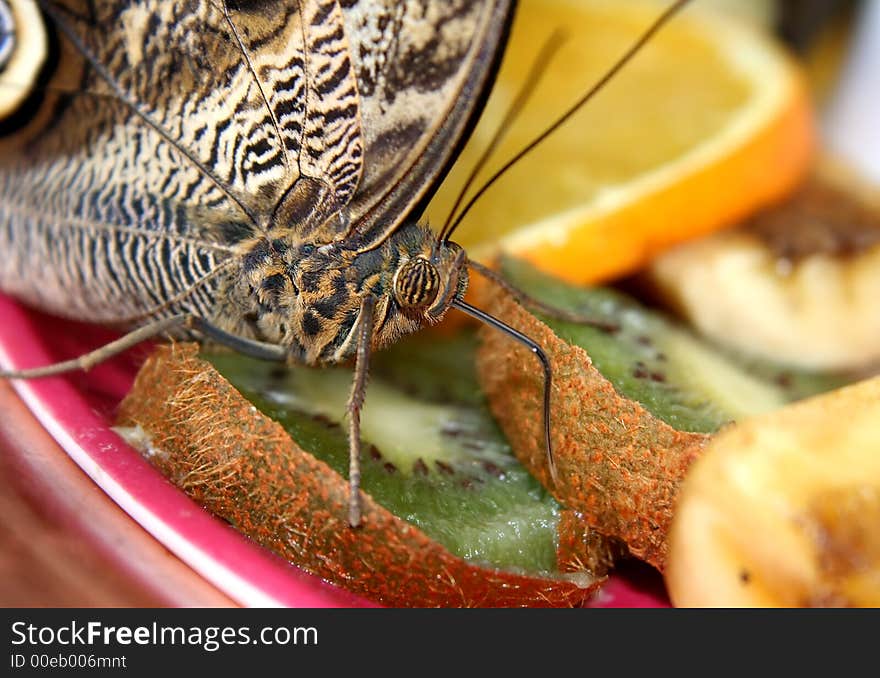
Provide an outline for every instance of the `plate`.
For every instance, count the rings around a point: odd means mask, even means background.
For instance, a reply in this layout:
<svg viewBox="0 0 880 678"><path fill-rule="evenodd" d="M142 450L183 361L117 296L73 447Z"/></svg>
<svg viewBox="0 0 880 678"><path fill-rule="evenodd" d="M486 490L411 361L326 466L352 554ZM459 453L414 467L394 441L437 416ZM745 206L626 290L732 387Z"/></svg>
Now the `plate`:
<svg viewBox="0 0 880 678"><path fill-rule="evenodd" d="M35 380L16 380L12 384L29 409L76 464L139 525L196 572L238 604L249 607L375 607L375 603L338 588L279 558L206 511L163 477L112 429L115 410L134 380L138 367L150 349L144 344L89 371ZM78 356L117 336L103 328L50 317L22 306L10 298L0 294L0 366L11 370L43 365ZM592 602L592 607L661 607L669 605L660 575L649 567L632 564L618 570Z"/></svg>

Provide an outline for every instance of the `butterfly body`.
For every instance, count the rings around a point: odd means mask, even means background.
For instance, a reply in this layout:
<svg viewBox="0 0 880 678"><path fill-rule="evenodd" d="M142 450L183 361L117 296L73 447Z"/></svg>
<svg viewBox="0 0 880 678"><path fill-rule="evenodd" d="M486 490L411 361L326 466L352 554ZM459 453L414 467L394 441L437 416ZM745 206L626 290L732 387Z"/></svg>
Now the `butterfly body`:
<svg viewBox="0 0 880 678"><path fill-rule="evenodd" d="M353 357L357 348L356 334L364 298L371 297L375 302L370 347L375 350L442 318L452 301L462 297L467 285L467 274L462 250L453 244L440 245L431 231L412 222L403 225L378 246L363 250L363 244L358 237L327 244L305 241L291 230L247 243L220 291L219 303L213 317L217 325L234 334L288 347L290 360L312 365L340 363Z"/></svg>

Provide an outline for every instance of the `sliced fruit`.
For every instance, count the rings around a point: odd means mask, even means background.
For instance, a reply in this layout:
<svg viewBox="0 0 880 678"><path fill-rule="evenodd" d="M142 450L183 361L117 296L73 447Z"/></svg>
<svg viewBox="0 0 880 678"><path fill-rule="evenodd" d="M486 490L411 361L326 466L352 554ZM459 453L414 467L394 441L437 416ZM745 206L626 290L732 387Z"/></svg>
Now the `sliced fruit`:
<svg viewBox="0 0 880 678"><path fill-rule="evenodd" d="M645 276L661 300L672 307L705 335L743 352L779 362L816 369L860 369L880 362L880 223L880 190L857 190L858 180L825 166L789 200L750 219L743 227L686 243L660 256L651 264Z"/></svg>
<svg viewBox="0 0 880 678"><path fill-rule="evenodd" d="M454 545L460 553L475 545L476 552L461 557L417 527L394 515L368 494L364 496L363 523L357 530L347 524L348 482L342 475L295 443L281 425L260 412L207 363L195 357L194 346L161 348L144 366L121 409L120 423L140 432L141 446L155 465L191 497L259 543L318 576L383 603L395 606L519 606L578 605L589 599L602 579L549 572L555 561L556 506L536 483L496 450L497 435L457 416L444 420L450 408L421 406L411 401L389 418L387 408L402 403L375 379L371 385L367 408L374 407L378 417L364 427L380 444L407 441L415 447L408 462L405 449L373 448L365 461L364 486L396 488L398 504L408 504L414 514L435 513L434 532L445 515L459 541ZM347 448L345 438L330 419L339 414L336 390L347 393L349 382L342 386L322 370L314 381L297 371L291 379L310 394L283 395L309 414L287 417L303 445L328 454L332 465ZM436 427L457 425L458 444L430 448L445 436ZM405 417L410 438L372 430L390 425L397 429ZM448 499L441 500L429 484L442 485ZM273 390L280 394L285 378L276 378ZM506 569L497 566L506 556L514 562ZM526 523L533 535L515 534ZM411 481L402 485L397 477L408 473ZM505 512L507 521L491 517ZM497 480L494 490L484 489Z"/></svg>
<svg viewBox="0 0 880 678"><path fill-rule="evenodd" d="M560 507L517 461L485 407L473 373L474 336L468 335L441 342L424 340L375 355L368 392L361 418L362 437L365 443L361 488L382 506L416 526L453 553L472 562L533 573L556 572L556 531ZM298 443L345 478L348 473L346 406L352 381L351 369L284 367L227 354L209 356L212 363L245 396L284 427ZM401 379L399 367L409 372Z"/></svg>
<svg viewBox="0 0 880 678"><path fill-rule="evenodd" d="M554 374L551 415L557 481L551 479L542 434L542 373L528 350L486 330L486 341L480 353L480 377L496 416L515 449L518 457L564 505L578 513L589 526L606 536L623 541L631 553L662 569L666 555L665 537L679 483L690 464L697 458L708 438L707 434L677 431L648 412L637 402L621 396L593 365L584 350L564 342L508 296L491 304L492 313L539 343L550 358Z"/></svg>
<svg viewBox="0 0 880 678"><path fill-rule="evenodd" d="M500 251L510 252L571 281L588 282L612 278L634 270L668 246L734 223L752 211L789 193L802 177L810 159L814 134L810 105L800 70L760 28L704 11L695 4L667 25L606 88L570 121L510 171L477 205L454 236L475 258L489 261ZM476 156L491 137L542 44L555 29L562 29L568 38L488 168L485 177L546 128L559 113L588 89L656 18L669 3L649 2L608 3L597 0L527 0L521 2L502 70L476 134L428 210L430 223L441 224Z"/></svg>
<svg viewBox="0 0 880 678"><path fill-rule="evenodd" d="M678 606L880 606L880 383L879 377L797 403L776 412L744 421L716 436L683 482L670 533L668 566L665 575L672 601Z"/></svg>
<svg viewBox="0 0 880 678"><path fill-rule="evenodd" d="M764 376L754 374L655 312L648 311L621 294L607 290L577 288L544 276L525 264L507 260L501 269L519 288L560 309L580 313L617 328L610 330L547 319L550 328L529 314L506 293L498 289L483 300L486 309L539 343L547 354L553 367L552 420L558 483L550 479L542 434L543 373L530 352L495 330L485 329L478 357L479 377L494 413L522 462L548 487L563 506L579 513L587 524L605 536L625 543L633 554L662 569L665 561L666 535L680 480L712 434L729 421L777 408L796 397L840 383L813 375L774 372L766 367ZM562 537L563 543L577 542L578 537Z"/></svg>
<svg viewBox="0 0 880 678"><path fill-rule="evenodd" d="M707 342L665 313L647 307L629 295L611 288L575 286L539 272L523 261L505 258L500 269L508 281L550 307L577 314L613 328L609 331L589 324L577 323L541 316L559 338L586 350L597 369L623 395L640 403L654 415L679 430L713 433L726 424L743 417L776 409L791 401L843 385L845 377L813 371L795 369L766 362L746 361Z"/></svg>

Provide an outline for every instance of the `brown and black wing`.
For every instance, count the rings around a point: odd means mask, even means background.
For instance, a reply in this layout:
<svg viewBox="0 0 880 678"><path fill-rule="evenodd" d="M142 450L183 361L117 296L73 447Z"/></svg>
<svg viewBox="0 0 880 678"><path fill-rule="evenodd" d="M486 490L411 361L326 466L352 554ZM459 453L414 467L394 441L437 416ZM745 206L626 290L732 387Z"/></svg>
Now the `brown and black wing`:
<svg viewBox="0 0 880 678"><path fill-rule="evenodd" d="M273 210L290 189L309 179L322 183L322 191L344 206L351 199L359 183L363 157L358 94L337 0L317 0L226 3L221 0L39 0L61 48L58 69L47 90L80 93L55 108L51 121L39 120L31 153L40 152L48 161L66 156L85 167L106 167L114 185L112 170L135 164L144 180L135 192L220 212L266 229Z"/></svg>
<svg viewBox="0 0 880 678"><path fill-rule="evenodd" d="M307 169L331 187L326 193L351 197L359 181L359 164L339 161L304 142L322 105L350 106L342 98L357 99L353 80L322 99L313 93L319 76L307 77L322 53L308 42L316 32L303 26L316 2L246 2L246 10L234 11L220 0L39 0L50 42L49 78L35 89L40 103L8 117L0 143L0 287L46 309L94 321L127 323L184 309L209 316L225 272L234 263L235 241L267 230L274 207ZM337 124L351 155L357 156L360 126L356 115ZM8 83L2 91L14 91L16 83Z"/></svg>
<svg viewBox="0 0 880 678"><path fill-rule="evenodd" d="M449 167L481 109L492 83L513 14L514 0L356 0L345 2L345 28L350 38L360 96L364 158L362 180L349 209L353 229L379 242L419 205L425 203Z"/></svg>
<svg viewBox="0 0 880 678"><path fill-rule="evenodd" d="M52 77L39 87L39 102L0 126L0 287L50 310L96 321L127 322L183 309L209 315L222 279L234 263L235 242L276 227L293 228L316 243L360 234L378 243L427 195L452 157L491 77L511 9L509 1L471 0L237 0L36 0L47 20L54 56L46 67Z"/></svg>

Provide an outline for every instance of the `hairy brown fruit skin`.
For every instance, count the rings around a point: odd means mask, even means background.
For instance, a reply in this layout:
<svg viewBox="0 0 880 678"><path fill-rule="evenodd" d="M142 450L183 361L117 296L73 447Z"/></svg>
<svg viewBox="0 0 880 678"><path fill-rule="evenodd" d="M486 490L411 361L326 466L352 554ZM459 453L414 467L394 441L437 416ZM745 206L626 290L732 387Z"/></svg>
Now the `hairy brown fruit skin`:
<svg viewBox="0 0 880 678"><path fill-rule="evenodd" d="M482 330L482 344L478 353L478 375L493 412L521 462L551 491L559 502L581 515L586 524L605 536L625 542L631 554L663 570L667 553L666 539L680 483L692 462L700 455L710 435L678 431L649 413L638 403L619 395L610 382L599 373L584 350L561 341L548 327L526 311L504 291L487 292L484 302L489 312L535 340L544 349L554 368L551 413L554 453L559 483L554 485L549 473L541 426L543 374L530 352L493 329Z"/></svg>
<svg viewBox="0 0 880 678"><path fill-rule="evenodd" d="M584 588L569 580L528 576L471 565L364 495L362 526L353 530L348 523L348 481L300 448L279 424L259 412L208 364L197 358L195 345L182 344L158 349L141 370L131 392L122 404L118 423L125 426L140 425L150 436L153 446L162 452L151 456L151 462L188 495L262 545L317 576L389 606L487 606L576 606L586 603L602 583L599 579Z"/></svg>

